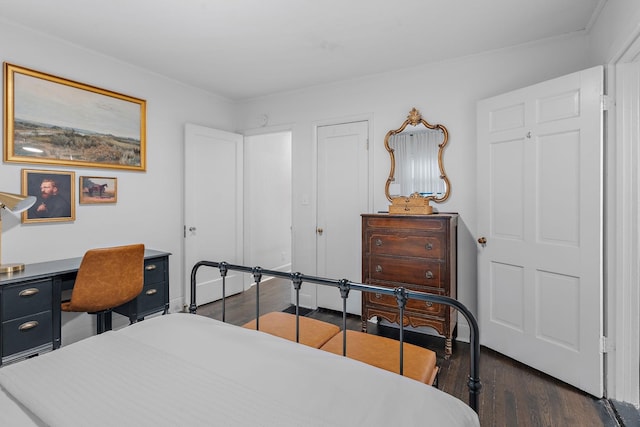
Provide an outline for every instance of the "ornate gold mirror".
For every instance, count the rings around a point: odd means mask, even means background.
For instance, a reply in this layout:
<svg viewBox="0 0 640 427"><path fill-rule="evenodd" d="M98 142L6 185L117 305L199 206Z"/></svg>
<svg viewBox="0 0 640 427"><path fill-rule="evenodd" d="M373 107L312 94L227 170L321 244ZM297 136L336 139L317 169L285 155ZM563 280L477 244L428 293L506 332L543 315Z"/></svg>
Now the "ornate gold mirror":
<svg viewBox="0 0 640 427"><path fill-rule="evenodd" d="M384 140L385 148L389 153L391 162L390 173L385 186L385 193L388 200L392 203L389 208L389 212L393 214L433 214L433 209L429 201L440 203L448 199L450 192L450 183L444 169L443 160L443 151L448 141L448 131L442 124L432 125L423 119L419 111L413 108L400 128L388 132Z"/></svg>

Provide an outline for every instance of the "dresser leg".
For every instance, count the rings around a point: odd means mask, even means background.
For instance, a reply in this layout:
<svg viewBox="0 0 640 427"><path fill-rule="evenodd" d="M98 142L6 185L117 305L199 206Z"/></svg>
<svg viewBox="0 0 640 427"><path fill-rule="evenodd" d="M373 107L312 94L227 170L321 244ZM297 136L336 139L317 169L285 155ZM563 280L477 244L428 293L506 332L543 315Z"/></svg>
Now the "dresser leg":
<svg viewBox="0 0 640 427"><path fill-rule="evenodd" d="M452 353L452 338L445 338L445 359L449 359L451 357Z"/></svg>
<svg viewBox="0 0 640 427"><path fill-rule="evenodd" d="M363 318L362 317L361 327L361 331L365 333L367 332L367 323L368 323L367 319Z"/></svg>

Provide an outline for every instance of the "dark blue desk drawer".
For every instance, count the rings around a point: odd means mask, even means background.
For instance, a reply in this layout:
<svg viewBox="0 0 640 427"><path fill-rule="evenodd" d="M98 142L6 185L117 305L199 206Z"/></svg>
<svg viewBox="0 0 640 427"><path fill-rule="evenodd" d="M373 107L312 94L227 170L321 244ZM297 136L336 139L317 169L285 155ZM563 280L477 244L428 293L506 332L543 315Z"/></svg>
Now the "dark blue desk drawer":
<svg viewBox="0 0 640 427"><path fill-rule="evenodd" d="M38 313L44 311L50 311L52 307L52 280L43 280L25 283L15 286L5 286L2 290L2 322L34 313Z"/></svg>
<svg viewBox="0 0 640 427"><path fill-rule="evenodd" d="M149 259L145 259L144 266L144 281L145 285L151 284L153 283L164 282L166 279L165 273L167 269L167 258L153 258Z"/></svg>
<svg viewBox="0 0 640 427"><path fill-rule="evenodd" d="M143 316L150 313L156 312L163 309L166 300L165 289L165 284L162 282L149 285L145 285L141 293L137 298L137 313Z"/></svg>
<svg viewBox="0 0 640 427"><path fill-rule="evenodd" d="M2 358L7 356L44 345L52 342L53 337L52 311L47 311L26 316L2 323Z"/></svg>
<svg viewBox="0 0 640 427"><path fill-rule="evenodd" d="M144 268L144 286L142 291L137 298L114 309L115 312L128 317L132 323L142 319L146 316L162 311L166 312L168 309L169 287L168 256L164 255L163 256L150 258L145 259Z"/></svg>

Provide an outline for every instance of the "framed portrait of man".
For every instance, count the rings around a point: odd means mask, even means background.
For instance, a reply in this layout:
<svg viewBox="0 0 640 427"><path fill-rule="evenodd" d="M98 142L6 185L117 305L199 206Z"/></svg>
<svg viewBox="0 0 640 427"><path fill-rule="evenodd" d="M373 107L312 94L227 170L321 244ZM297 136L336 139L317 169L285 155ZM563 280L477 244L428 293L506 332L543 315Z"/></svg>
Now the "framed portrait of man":
<svg viewBox="0 0 640 427"><path fill-rule="evenodd" d="M29 170L24 168L22 171L22 189L23 195L28 195L36 197L36 202L31 208L22 213L22 223L54 222L71 221L75 221L75 173L66 171Z"/></svg>

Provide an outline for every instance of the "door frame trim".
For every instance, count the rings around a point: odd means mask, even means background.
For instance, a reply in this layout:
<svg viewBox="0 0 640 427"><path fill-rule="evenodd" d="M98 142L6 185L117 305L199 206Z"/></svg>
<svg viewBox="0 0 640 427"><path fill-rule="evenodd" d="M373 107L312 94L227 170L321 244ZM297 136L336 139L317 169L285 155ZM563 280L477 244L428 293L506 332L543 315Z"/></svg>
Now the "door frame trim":
<svg viewBox="0 0 640 427"><path fill-rule="evenodd" d="M637 332L640 327L640 297L637 287L640 277L637 261L640 254L640 231L638 225L640 221L640 180L634 166L640 157L634 129L640 124L640 109L636 106L640 99L640 26L638 26L616 54L611 57L607 67L606 93L615 98L615 106L608 111L608 127L606 133L607 178L606 191L606 258L605 291L607 296L605 308L606 333L612 343L608 345L610 353L605 353L605 395L609 398L631 403L637 407L640 403L640 370L638 364L640 357L640 338ZM638 63L633 71L626 69L627 64ZM636 89L632 92L628 91L629 83ZM619 112L629 111L626 115Z"/></svg>

